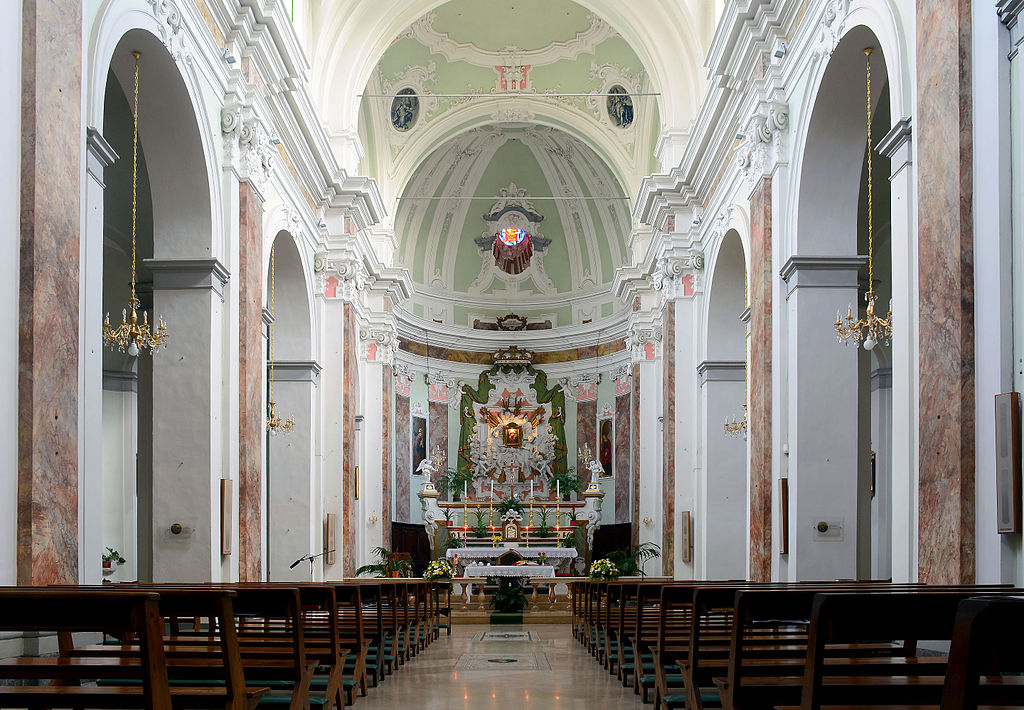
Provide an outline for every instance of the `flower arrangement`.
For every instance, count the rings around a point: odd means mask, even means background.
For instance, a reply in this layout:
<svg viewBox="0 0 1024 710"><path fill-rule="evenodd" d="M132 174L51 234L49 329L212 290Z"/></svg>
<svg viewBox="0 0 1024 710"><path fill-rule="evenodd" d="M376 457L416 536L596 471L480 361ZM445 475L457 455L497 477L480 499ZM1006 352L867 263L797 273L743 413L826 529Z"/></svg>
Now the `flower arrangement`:
<svg viewBox="0 0 1024 710"><path fill-rule="evenodd" d="M443 560L436 560L429 563L423 574L423 579L431 581L441 579L450 579L453 575L452 569L448 562Z"/></svg>
<svg viewBox="0 0 1024 710"><path fill-rule="evenodd" d="M618 569L613 562L606 558L594 561L591 566L589 572L589 577L594 580L607 580L617 578L620 574Z"/></svg>

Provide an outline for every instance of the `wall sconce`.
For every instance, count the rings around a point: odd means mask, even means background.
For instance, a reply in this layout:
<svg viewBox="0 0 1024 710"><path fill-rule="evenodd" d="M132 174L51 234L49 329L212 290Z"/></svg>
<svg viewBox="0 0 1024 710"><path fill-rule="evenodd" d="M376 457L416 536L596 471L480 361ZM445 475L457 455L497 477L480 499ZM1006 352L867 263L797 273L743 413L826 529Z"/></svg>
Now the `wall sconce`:
<svg viewBox="0 0 1024 710"><path fill-rule="evenodd" d="M368 517L368 523L369 525L373 525L378 521L378 517L376 515L372 515Z"/></svg>
<svg viewBox="0 0 1024 710"><path fill-rule="evenodd" d="M642 520L642 521L645 526L649 526L655 521L650 516L645 516Z"/></svg>

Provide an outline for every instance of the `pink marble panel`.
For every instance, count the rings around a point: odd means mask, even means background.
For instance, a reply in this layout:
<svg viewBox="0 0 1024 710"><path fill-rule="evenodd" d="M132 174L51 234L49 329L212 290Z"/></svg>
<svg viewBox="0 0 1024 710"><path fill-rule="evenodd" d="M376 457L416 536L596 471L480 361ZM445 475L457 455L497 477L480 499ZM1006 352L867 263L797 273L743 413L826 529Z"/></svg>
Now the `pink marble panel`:
<svg viewBox="0 0 1024 710"><path fill-rule="evenodd" d="M442 452L448 455L448 417L449 409L446 401L438 402L432 401L428 403L428 445L427 456L431 456L436 446L440 445ZM448 460L450 464L454 462L454 457L449 456ZM437 483L437 475L435 474L433 482Z"/></svg>
<svg viewBox="0 0 1024 710"><path fill-rule="evenodd" d="M22 92L20 282L19 364L17 410L18 424L17 581L21 586L78 583L78 467L79 239L81 208L80 168L83 157L81 109L82 63L82 3L77 0L23 3L21 86ZM18 169L13 148L8 147L7 169Z"/></svg>
<svg viewBox="0 0 1024 710"><path fill-rule="evenodd" d="M586 383L585 381L577 384L577 398L579 402L588 401L595 401L598 396L598 384L595 382Z"/></svg>
<svg viewBox="0 0 1024 710"><path fill-rule="evenodd" d="M411 378L399 375L395 375L395 389L396 395L401 395L408 398L411 394Z"/></svg>
<svg viewBox="0 0 1024 710"><path fill-rule="evenodd" d="M751 264L750 287L751 318L749 434L750 446L750 578L754 581L769 581L771 576L772 540L771 517L772 504L771 395L771 306L772 265L771 260L771 178L764 178L751 197Z"/></svg>
<svg viewBox="0 0 1024 710"><path fill-rule="evenodd" d="M597 443L597 407L596 400L582 401L578 402L577 415L577 448L582 449L584 445L588 446L592 457L598 456ZM582 469L580 462L577 462L577 472L585 479L589 478L589 473Z"/></svg>
<svg viewBox="0 0 1024 710"><path fill-rule="evenodd" d="M621 377L615 379L615 393L616 397L629 393L631 389L630 379L628 375Z"/></svg>
<svg viewBox="0 0 1024 710"><path fill-rule="evenodd" d="M410 522L410 498L411 453L410 444L411 427L410 414L410 401L408 397L398 394L395 399L395 449L396 463L395 472L396 494L395 520L399 522Z"/></svg>
<svg viewBox="0 0 1024 710"><path fill-rule="evenodd" d="M342 484L343 502L342 540L343 576L354 577L356 552L355 543L356 467L355 434L356 398L357 336L355 314L352 304L345 302L343 320L343 451Z"/></svg>
<svg viewBox="0 0 1024 710"><path fill-rule="evenodd" d="M623 523L630 521L630 510L629 506L631 465L630 452L630 435L631 431L630 416L630 397L627 395L615 397L615 425L614 466L615 484L614 489L615 523Z"/></svg>
<svg viewBox="0 0 1024 710"><path fill-rule="evenodd" d="M239 508L239 581L261 581L261 507L262 445L265 429L263 397L265 363L263 350L262 241L262 200L249 182L242 182L239 187L239 286L240 296L239 319L239 477L238 486Z"/></svg>
<svg viewBox="0 0 1024 710"><path fill-rule="evenodd" d="M662 566L663 574L669 576L673 575L674 564L675 471L675 301L669 300L664 304L663 315L663 443L662 517L663 521Z"/></svg>
<svg viewBox="0 0 1024 710"><path fill-rule="evenodd" d="M382 544L386 549L391 549L391 528L393 504L392 487L393 472L392 467L393 426L392 409L393 387L393 373L391 365L384 365L382 376L382 407L381 478L382 491L381 506Z"/></svg>
<svg viewBox="0 0 1024 710"><path fill-rule="evenodd" d="M937 585L975 582L975 362L972 135L971 3L967 0L920 0L917 4L917 113L914 122L918 183L919 353L919 580Z"/></svg>
<svg viewBox="0 0 1024 710"><path fill-rule="evenodd" d="M632 545L638 544L640 518L639 503L640 481L640 397L641 385L639 364L633 364L632 381L631 403L632 413L631 438L632 464L631 468L632 484Z"/></svg>

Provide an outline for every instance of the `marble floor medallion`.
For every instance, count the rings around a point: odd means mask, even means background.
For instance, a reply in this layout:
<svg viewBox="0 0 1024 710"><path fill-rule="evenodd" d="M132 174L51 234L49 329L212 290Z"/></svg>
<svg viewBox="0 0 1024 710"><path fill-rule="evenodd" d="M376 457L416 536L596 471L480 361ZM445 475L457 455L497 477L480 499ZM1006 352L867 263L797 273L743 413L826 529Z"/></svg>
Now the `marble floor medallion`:
<svg viewBox="0 0 1024 710"><path fill-rule="evenodd" d="M493 671L496 665L506 666L505 670L522 670L527 671L550 670L550 666L545 653L510 654L506 653L464 653L458 659L455 665L455 670L472 671Z"/></svg>
<svg viewBox="0 0 1024 710"><path fill-rule="evenodd" d="M510 641L517 642L524 642L539 641L540 639L536 633L529 631L489 631L476 634L472 640L476 642L489 642L493 641L500 642L506 642Z"/></svg>

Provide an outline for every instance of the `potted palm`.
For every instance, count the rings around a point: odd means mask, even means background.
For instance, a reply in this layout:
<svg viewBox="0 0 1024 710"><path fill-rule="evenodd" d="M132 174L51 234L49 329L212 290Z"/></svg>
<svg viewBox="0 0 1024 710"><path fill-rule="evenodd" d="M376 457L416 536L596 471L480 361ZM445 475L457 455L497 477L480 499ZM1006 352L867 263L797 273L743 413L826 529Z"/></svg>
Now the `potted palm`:
<svg viewBox="0 0 1024 710"><path fill-rule="evenodd" d="M576 472L574 467L570 467L561 472L557 471L552 475L552 484L556 484L556 488L561 492L563 501L569 501L571 493L579 491L581 482L581 478Z"/></svg>

